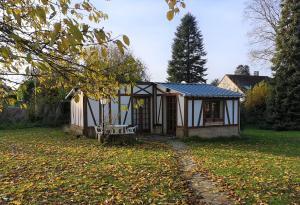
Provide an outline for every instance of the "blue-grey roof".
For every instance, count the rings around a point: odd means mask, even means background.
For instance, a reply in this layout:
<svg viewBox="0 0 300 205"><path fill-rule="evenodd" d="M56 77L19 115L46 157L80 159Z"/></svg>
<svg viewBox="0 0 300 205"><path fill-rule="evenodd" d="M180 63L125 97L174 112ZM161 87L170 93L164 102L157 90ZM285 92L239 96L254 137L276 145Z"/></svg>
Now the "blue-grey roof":
<svg viewBox="0 0 300 205"><path fill-rule="evenodd" d="M211 85L207 84L189 83L157 83L157 84L165 87L178 92L186 96L203 97L234 97L236 98L243 97L243 95L237 92L233 92L233 91L221 88Z"/></svg>

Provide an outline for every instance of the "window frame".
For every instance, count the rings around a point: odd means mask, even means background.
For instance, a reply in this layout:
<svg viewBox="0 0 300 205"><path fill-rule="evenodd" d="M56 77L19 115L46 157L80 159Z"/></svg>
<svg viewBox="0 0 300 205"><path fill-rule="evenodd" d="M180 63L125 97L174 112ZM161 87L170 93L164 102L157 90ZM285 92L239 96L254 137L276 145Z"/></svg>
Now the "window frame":
<svg viewBox="0 0 300 205"><path fill-rule="evenodd" d="M224 109L225 103L224 105L224 100L218 99L203 99L202 104L203 108L203 126L216 126L216 125L220 126L224 125ZM218 111L218 116L220 117L215 117L216 115L217 114L213 113L215 111L210 110L210 116L214 116L208 118L206 114L206 107L209 102L209 109L212 109L212 103L213 103L215 102L217 103Z"/></svg>

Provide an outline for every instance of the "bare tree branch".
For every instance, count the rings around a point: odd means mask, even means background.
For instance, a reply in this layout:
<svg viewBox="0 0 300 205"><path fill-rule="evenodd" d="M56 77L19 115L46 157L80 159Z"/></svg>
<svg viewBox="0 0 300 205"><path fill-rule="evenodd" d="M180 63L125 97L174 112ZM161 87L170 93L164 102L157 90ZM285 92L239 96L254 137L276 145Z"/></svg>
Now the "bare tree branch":
<svg viewBox="0 0 300 205"><path fill-rule="evenodd" d="M280 18L280 0L248 0L247 5L245 9L245 18L251 23L252 29L248 34L251 47L250 55L254 61L258 61L266 63L270 61L274 55L275 47L276 32L278 23Z"/></svg>

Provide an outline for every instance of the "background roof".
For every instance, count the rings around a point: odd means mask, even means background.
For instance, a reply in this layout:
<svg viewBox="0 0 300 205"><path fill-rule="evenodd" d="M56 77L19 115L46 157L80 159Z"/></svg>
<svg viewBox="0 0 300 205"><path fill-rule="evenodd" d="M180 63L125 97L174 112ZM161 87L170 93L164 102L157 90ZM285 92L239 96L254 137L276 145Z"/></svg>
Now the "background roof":
<svg viewBox="0 0 300 205"><path fill-rule="evenodd" d="M268 80L271 79L267 76L254 76L248 75L250 76L244 75L237 75L225 74L244 92L254 87L255 85L264 80Z"/></svg>
<svg viewBox="0 0 300 205"><path fill-rule="evenodd" d="M178 92L181 93L186 96L205 97L234 97L238 98L239 97L243 97L243 95L239 93L235 92L225 89L213 86L213 85L206 84L190 83L157 83L157 84L165 87Z"/></svg>

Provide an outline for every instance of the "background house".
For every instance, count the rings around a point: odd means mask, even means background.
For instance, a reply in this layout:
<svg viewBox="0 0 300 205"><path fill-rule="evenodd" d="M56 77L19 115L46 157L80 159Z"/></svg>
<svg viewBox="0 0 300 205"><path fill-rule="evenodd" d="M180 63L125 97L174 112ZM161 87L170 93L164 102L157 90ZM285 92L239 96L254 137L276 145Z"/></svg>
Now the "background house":
<svg viewBox="0 0 300 205"><path fill-rule="evenodd" d="M218 87L231 90L235 92L238 92L244 95L245 95L247 91L253 88L254 86L262 81L271 79L267 76L259 76L257 70L254 75L240 75L226 74L222 79L218 85Z"/></svg>

